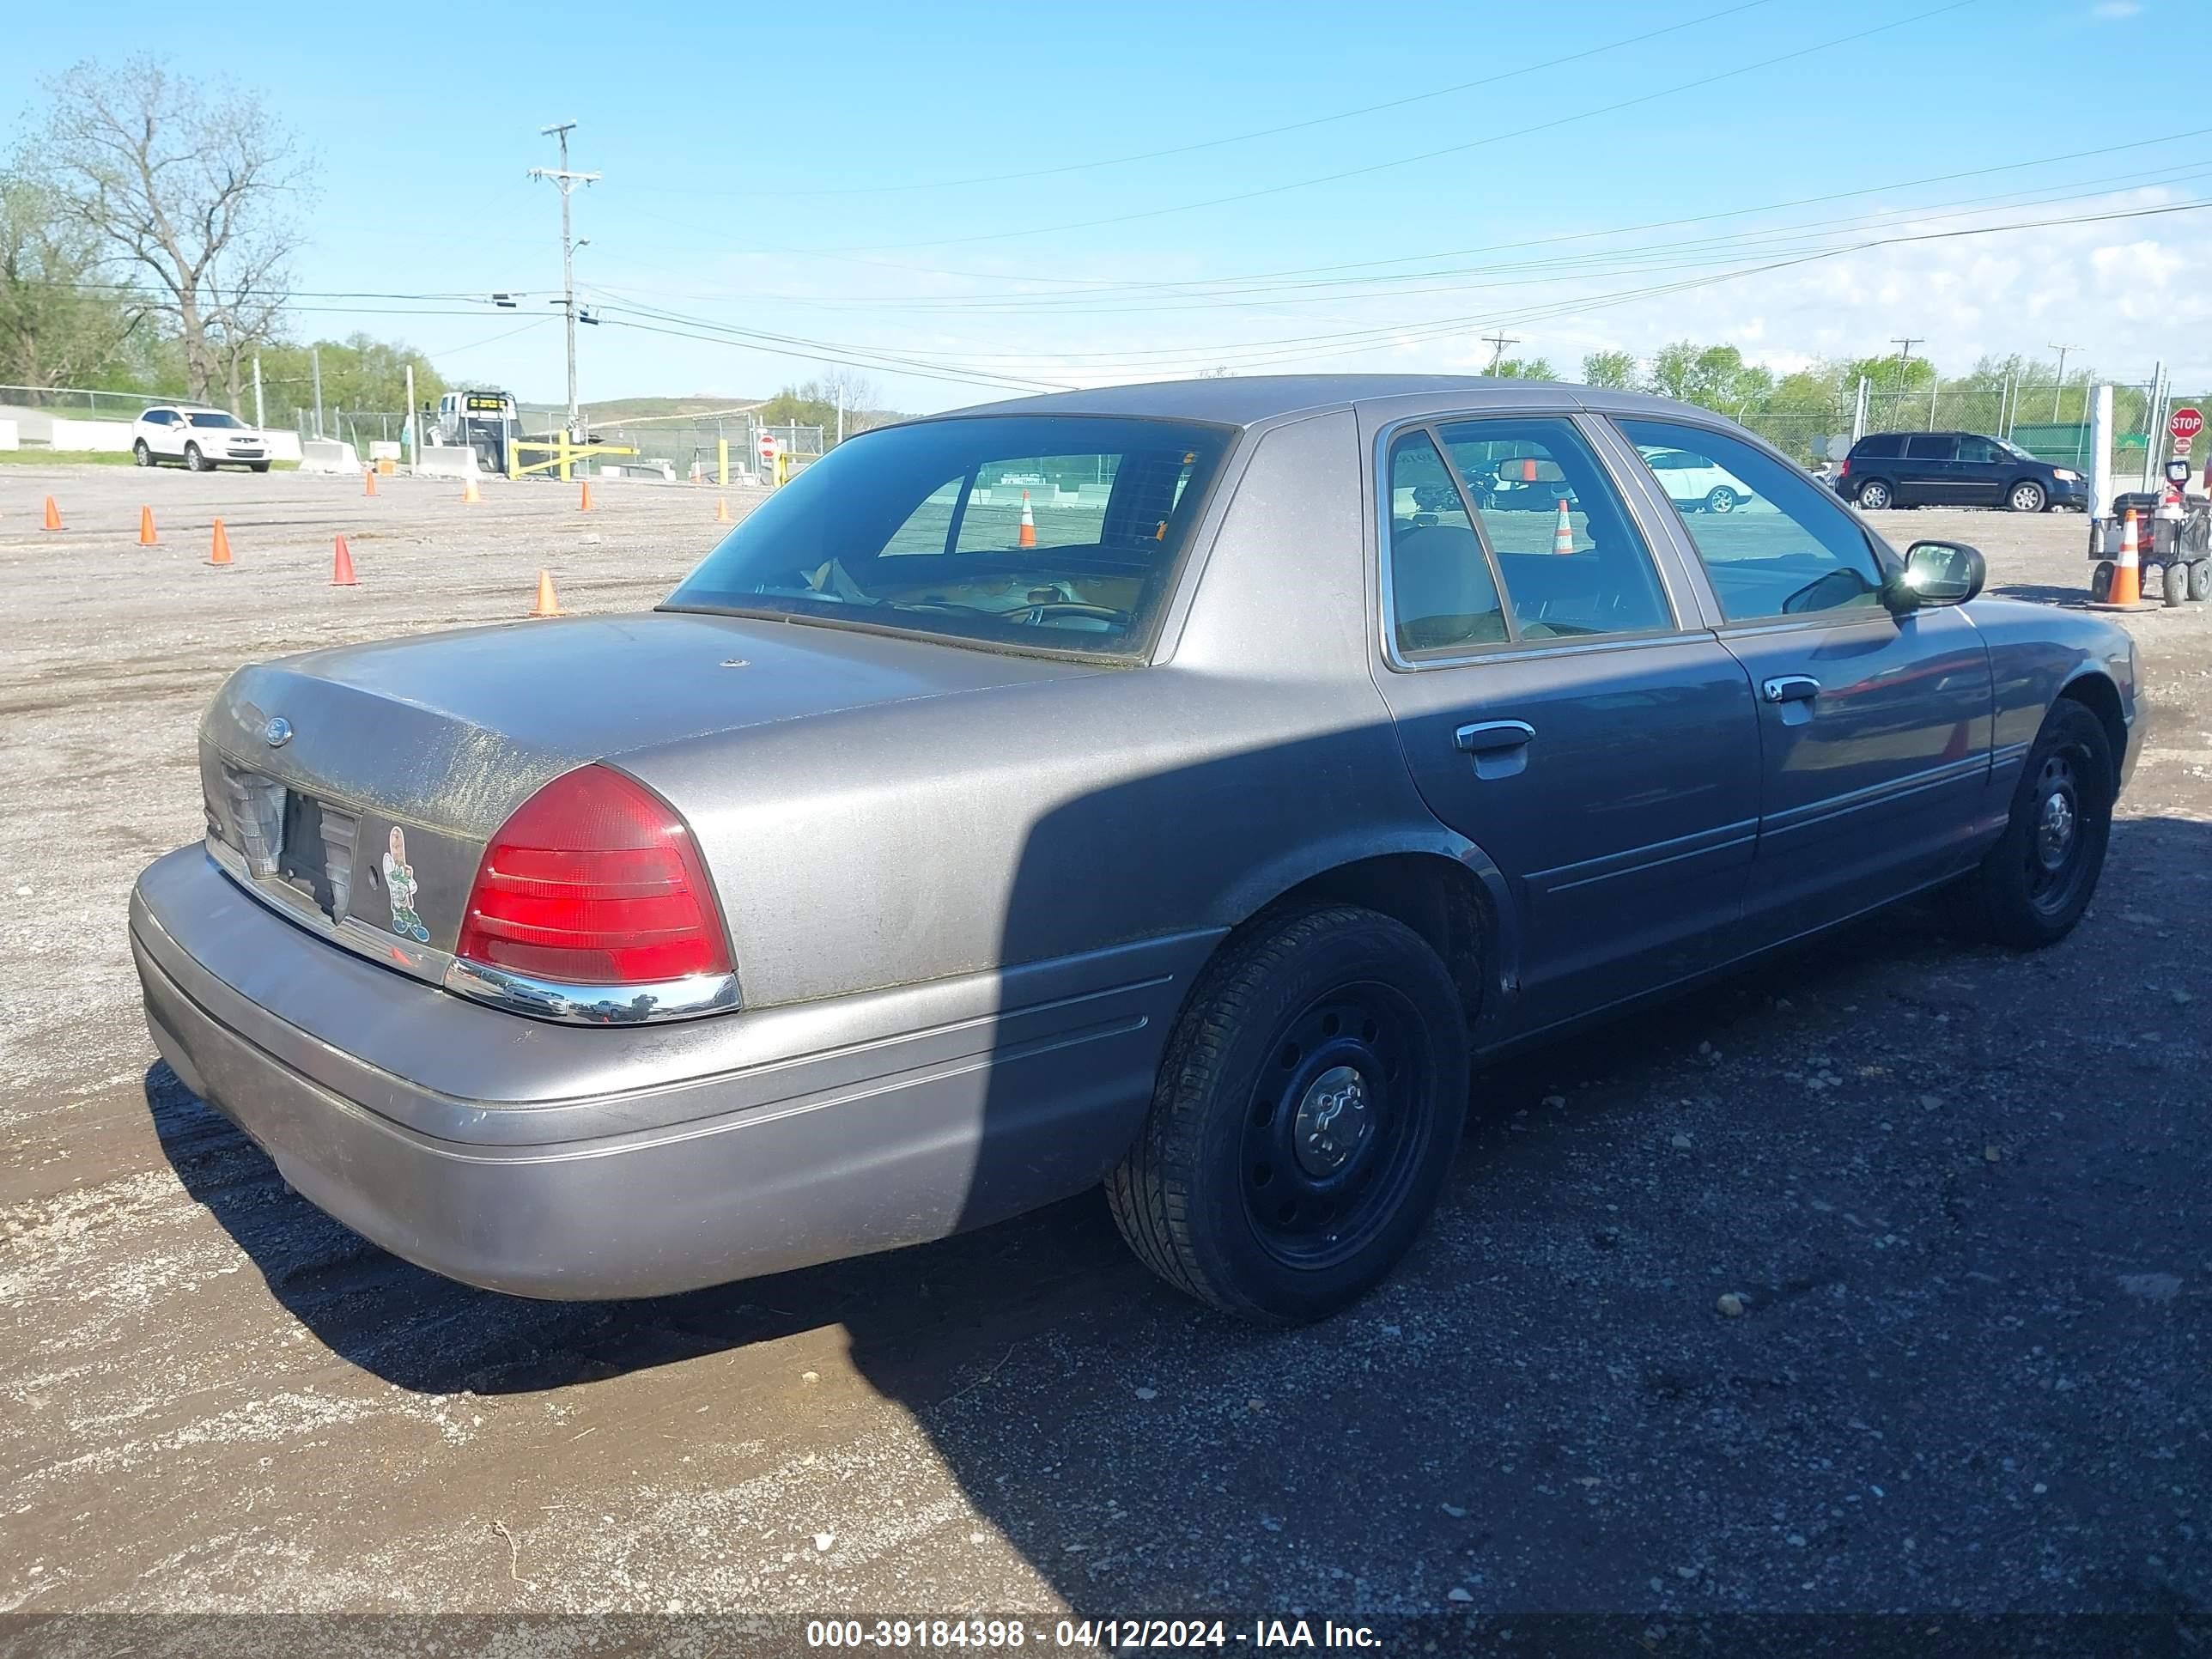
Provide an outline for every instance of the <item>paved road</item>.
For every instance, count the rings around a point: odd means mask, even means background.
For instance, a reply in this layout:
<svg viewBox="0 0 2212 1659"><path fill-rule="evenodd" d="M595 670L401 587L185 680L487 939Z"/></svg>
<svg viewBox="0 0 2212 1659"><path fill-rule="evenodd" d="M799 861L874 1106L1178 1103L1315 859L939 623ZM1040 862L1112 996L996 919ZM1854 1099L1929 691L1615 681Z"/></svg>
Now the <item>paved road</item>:
<svg viewBox="0 0 2212 1659"><path fill-rule="evenodd" d="M17 820L0 958L0 1611L252 1609L1334 1613L1627 1610L1656 1621L1719 1611L2199 1610L2212 1602L2206 1008L2212 1004L2212 606L2137 618L2159 723L2090 919L2065 947L2031 958L1954 945L1920 915L1887 917L1619 1029L1484 1077L1443 1212L1404 1272L1359 1310L1317 1331L1258 1335L1160 1288L1124 1252L1093 1197L950 1243L653 1304L558 1308L468 1291L399 1263L322 1218L157 1063L136 1017L121 914L137 867L197 830L192 720L227 667L242 657L519 611L542 563L580 608L649 604L712 538L712 495L610 486L588 520L550 486L495 489L481 509L404 482L367 504L347 484L9 470L0 476L0 582L31 603L0 672L0 787ZM2080 587L2080 520L1919 513L1898 527L1981 541L2000 586L2056 599ZM195 538L225 509L240 568L210 573ZM363 589L325 586L332 530L349 529ZM149 555L126 545L149 489L173 545ZM64 539L27 529L50 487L73 515Z"/></svg>

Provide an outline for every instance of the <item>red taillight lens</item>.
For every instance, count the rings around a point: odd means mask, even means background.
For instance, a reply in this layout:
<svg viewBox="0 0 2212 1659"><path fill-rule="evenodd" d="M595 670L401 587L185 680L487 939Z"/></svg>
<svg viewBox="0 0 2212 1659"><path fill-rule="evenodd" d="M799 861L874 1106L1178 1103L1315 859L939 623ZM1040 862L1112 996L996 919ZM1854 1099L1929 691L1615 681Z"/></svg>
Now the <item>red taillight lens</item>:
<svg viewBox="0 0 2212 1659"><path fill-rule="evenodd" d="M590 986L647 983L732 970L727 941L699 855L686 827L669 806L631 778L594 764L554 779L527 800L495 835L480 864L460 932L456 953L468 960L538 978Z"/></svg>
<svg viewBox="0 0 2212 1659"><path fill-rule="evenodd" d="M1847 455L1838 465L1837 475L1839 478L1848 477L1850 472L1850 460Z"/></svg>

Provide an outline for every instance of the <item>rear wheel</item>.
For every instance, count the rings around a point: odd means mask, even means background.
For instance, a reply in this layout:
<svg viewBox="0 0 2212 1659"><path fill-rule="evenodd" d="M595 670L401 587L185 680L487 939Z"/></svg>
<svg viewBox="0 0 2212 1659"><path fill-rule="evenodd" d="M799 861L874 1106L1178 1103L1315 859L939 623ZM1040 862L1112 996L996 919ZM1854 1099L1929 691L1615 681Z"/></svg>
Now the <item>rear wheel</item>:
<svg viewBox="0 0 2212 1659"><path fill-rule="evenodd" d="M2110 602L2117 568L2113 561L2100 561L2094 568L2090 585L2090 596L2093 603L2106 604Z"/></svg>
<svg viewBox="0 0 2212 1659"><path fill-rule="evenodd" d="M1370 910L1336 906L1296 911L1256 924L1208 967L1170 1040L1142 1135L1106 1186L1116 1225L1139 1257L1171 1285L1255 1323L1284 1325L1324 1318L1356 1299L1387 1273L1415 1239L1442 1190L1465 1114L1468 1065L1464 1014L1450 975L1433 951L1403 923Z"/></svg>
<svg viewBox="0 0 2212 1659"><path fill-rule="evenodd" d="M197 444L188 443L185 451L184 460L188 470L196 472L210 471L210 467Z"/></svg>
<svg viewBox="0 0 2212 1659"><path fill-rule="evenodd" d="M1893 495L1887 482L1879 479L1869 479L1861 483L1856 492L1856 501L1862 508L1871 511L1885 510L1891 506Z"/></svg>
<svg viewBox="0 0 2212 1659"><path fill-rule="evenodd" d="M2179 607L2186 600L2189 578L2186 567L2178 562L2168 562L2164 568L2161 592L2165 605L2170 608Z"/></svg>
<svg viewBox="0 0 2212 1659"><path fill-rule="evenodd" d="M2212 597L2212 561L2200 560L2188 566L2187 590L2189 598L2193 601L2203 602Z"/></svg>
<svg viewBox="0 0 2212 1659"><path fill-rule="evenodd" d="M2109 737L2100 720L2083 704L2065 697L2054 705L2032 748L2002 836L1957 891L1960 912L1974 931L2003 944L2028 950L2054 944L2071 932L2094 894L2107 848L2115 787L2115 770Z"/></svg>
<svg viewBox="0 0 2212 1659"><path fill-rule="evenodd" d="M2021 480L2014 485L2008 495L2008 504L2011 510L2021 513L2041 513L2047 504L2047 494L2040 484L2032 480Z"/></svg>

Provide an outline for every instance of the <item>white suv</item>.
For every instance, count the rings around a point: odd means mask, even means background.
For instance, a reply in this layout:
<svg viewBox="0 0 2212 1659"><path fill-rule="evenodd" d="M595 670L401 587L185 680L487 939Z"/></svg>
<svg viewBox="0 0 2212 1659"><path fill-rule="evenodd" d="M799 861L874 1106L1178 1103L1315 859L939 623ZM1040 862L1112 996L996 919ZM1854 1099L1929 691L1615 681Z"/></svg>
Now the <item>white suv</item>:
<svg viewBox="0 0 2212 1659"><path fill-rule="evenodd" d="M271 448L263 433L224 411L187 405L149 407L135 422L132 450L135 464L146 467L165 461L180 461L191 471L209 471L221 465L244 465L258 473L269 471Z"/></svg>

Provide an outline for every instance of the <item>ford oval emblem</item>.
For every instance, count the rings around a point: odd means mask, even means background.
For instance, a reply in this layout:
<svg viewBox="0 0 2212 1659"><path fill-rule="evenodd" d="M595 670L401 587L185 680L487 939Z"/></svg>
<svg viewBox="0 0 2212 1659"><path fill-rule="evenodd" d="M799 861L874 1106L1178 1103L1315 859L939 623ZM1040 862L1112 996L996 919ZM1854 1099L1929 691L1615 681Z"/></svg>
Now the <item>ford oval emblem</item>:
<svg viewBox="0 0 2212 1659"><path fill-rule="evenodd" d="M265 743L272 748L283 746L293 735L292 728L288 720L282 716L270 718L264 728L263 734Z"/></svg>

